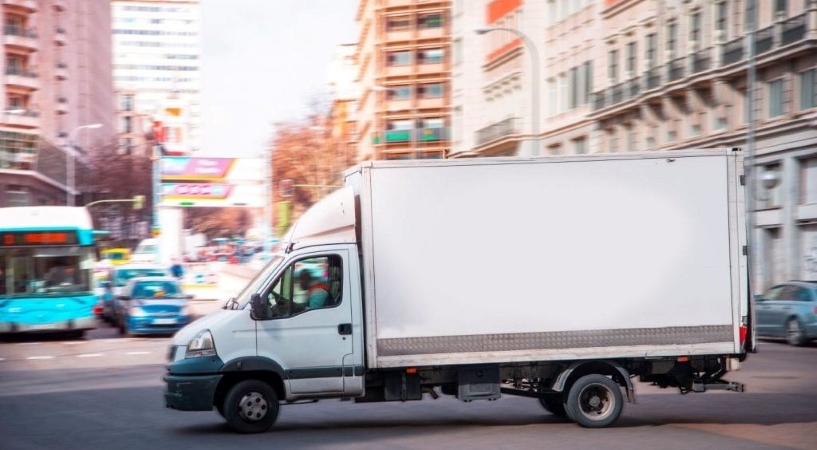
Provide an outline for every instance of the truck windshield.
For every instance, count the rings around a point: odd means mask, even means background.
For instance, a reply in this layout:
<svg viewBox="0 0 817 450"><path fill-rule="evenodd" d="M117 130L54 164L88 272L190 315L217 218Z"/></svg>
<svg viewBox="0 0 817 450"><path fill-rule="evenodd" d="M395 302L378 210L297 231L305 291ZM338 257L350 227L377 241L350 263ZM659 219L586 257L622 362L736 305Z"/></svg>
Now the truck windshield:
<svg viewBox="0 0 817 450"><path fill-rule="evenodd" d="M243 289L235 296L233 306L227 306L227 309L241 309L247 306L250 302L252 294L259 291L266 280L269 274L277 270L282 263L284 259L283 255L275 254L272 258L255 276L252 280L247 283ZM230 305L232 301L227 303Z"/></svg>

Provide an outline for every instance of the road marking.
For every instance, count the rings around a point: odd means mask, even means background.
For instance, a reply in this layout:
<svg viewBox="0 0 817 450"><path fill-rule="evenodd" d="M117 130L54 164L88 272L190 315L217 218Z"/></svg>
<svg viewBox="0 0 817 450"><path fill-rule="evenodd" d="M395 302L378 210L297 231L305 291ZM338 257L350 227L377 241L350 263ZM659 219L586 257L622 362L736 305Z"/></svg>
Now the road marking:
<svg viewBox="0 0 817 450"><path fill-rule="evenodd" d="M0 361L4 361L6 359L1 357L0 356Z"/></svg>
<svg viewBox="0 0 817 450"><path fill-rule="evenodd" d="M55 357L51 356L32 356L25 358L28 360L45 360L52 359Z"/></svg>
<svg viewBox="0 0 817 450"><path fill-rule="evenodd" d="M104 356L100 353L90 353L88 354L80 354L76 356L80 358L94 357L97 357Z"/></svg>
<svg viewBox="0 0 817 450"><path fill-rule="evenodd" d="M127 352L124 354L129 355L144 355L152 353L148 351L130 351L132 352Z"/></svg>

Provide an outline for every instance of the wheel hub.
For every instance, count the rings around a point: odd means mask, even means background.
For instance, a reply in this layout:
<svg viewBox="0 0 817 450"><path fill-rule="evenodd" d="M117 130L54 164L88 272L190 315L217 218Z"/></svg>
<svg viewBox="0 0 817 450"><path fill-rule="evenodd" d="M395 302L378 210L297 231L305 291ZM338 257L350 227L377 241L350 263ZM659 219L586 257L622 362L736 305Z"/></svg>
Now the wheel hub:
<svg viewBox="0 0 817 450"><path fill-rule="evenodd" d="M242 419L246 421L256 421L262 419L267 414L268 406L266 398L258 392L249 392L243 396L239 404L239 413Z"/></svg>

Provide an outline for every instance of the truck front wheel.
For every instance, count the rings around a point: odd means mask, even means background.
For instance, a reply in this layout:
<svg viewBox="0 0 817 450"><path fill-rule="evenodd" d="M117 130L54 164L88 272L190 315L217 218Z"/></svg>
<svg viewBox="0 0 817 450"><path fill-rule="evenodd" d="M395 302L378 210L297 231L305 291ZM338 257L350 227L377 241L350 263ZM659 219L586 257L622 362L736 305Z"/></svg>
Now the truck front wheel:
<svg viewBox="0 0 817 450"><path fill-rule="evenodd" d="M276 393L268 384L258 380L246 380L238 383L229 390L225 398L223 408L223 415L228 425L235 431L241 433L257 433L266 431L272 426L277 418L279 407L279 401Z"/></svg>
<svg viewBox="0 0 817 450"><path fill-rule="evenodd" d="M608 426L617 420L623 410L623 396L620 388L616 382L605 376L597 374L590 374L579 378L570 389L566 404L566 411L570 418L583 427L592 428L600 428Z"/></svg>

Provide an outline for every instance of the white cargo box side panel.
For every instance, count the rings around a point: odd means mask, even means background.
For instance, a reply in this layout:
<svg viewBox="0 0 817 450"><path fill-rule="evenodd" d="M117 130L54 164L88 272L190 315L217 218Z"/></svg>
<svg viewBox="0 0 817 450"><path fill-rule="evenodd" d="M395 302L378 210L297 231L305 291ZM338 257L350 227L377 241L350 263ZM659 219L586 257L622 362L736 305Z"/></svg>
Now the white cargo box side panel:
<svg viewBox="0 0 817 450"><path fill-rule="evenodd" d="M414 166L382 164L363 169L361 200L367 293L369 364L376 367L437 363L475 363L490 360L525 360L731 352L735 350L735 325L739 319L731 283L742 265L738 241L732 239L744 222L730 217L730 195L742 195L742 189L736 189L736 156L723 151L675 152L671 158L642 155L526 160L514 159L426 162Z"/></svg>

